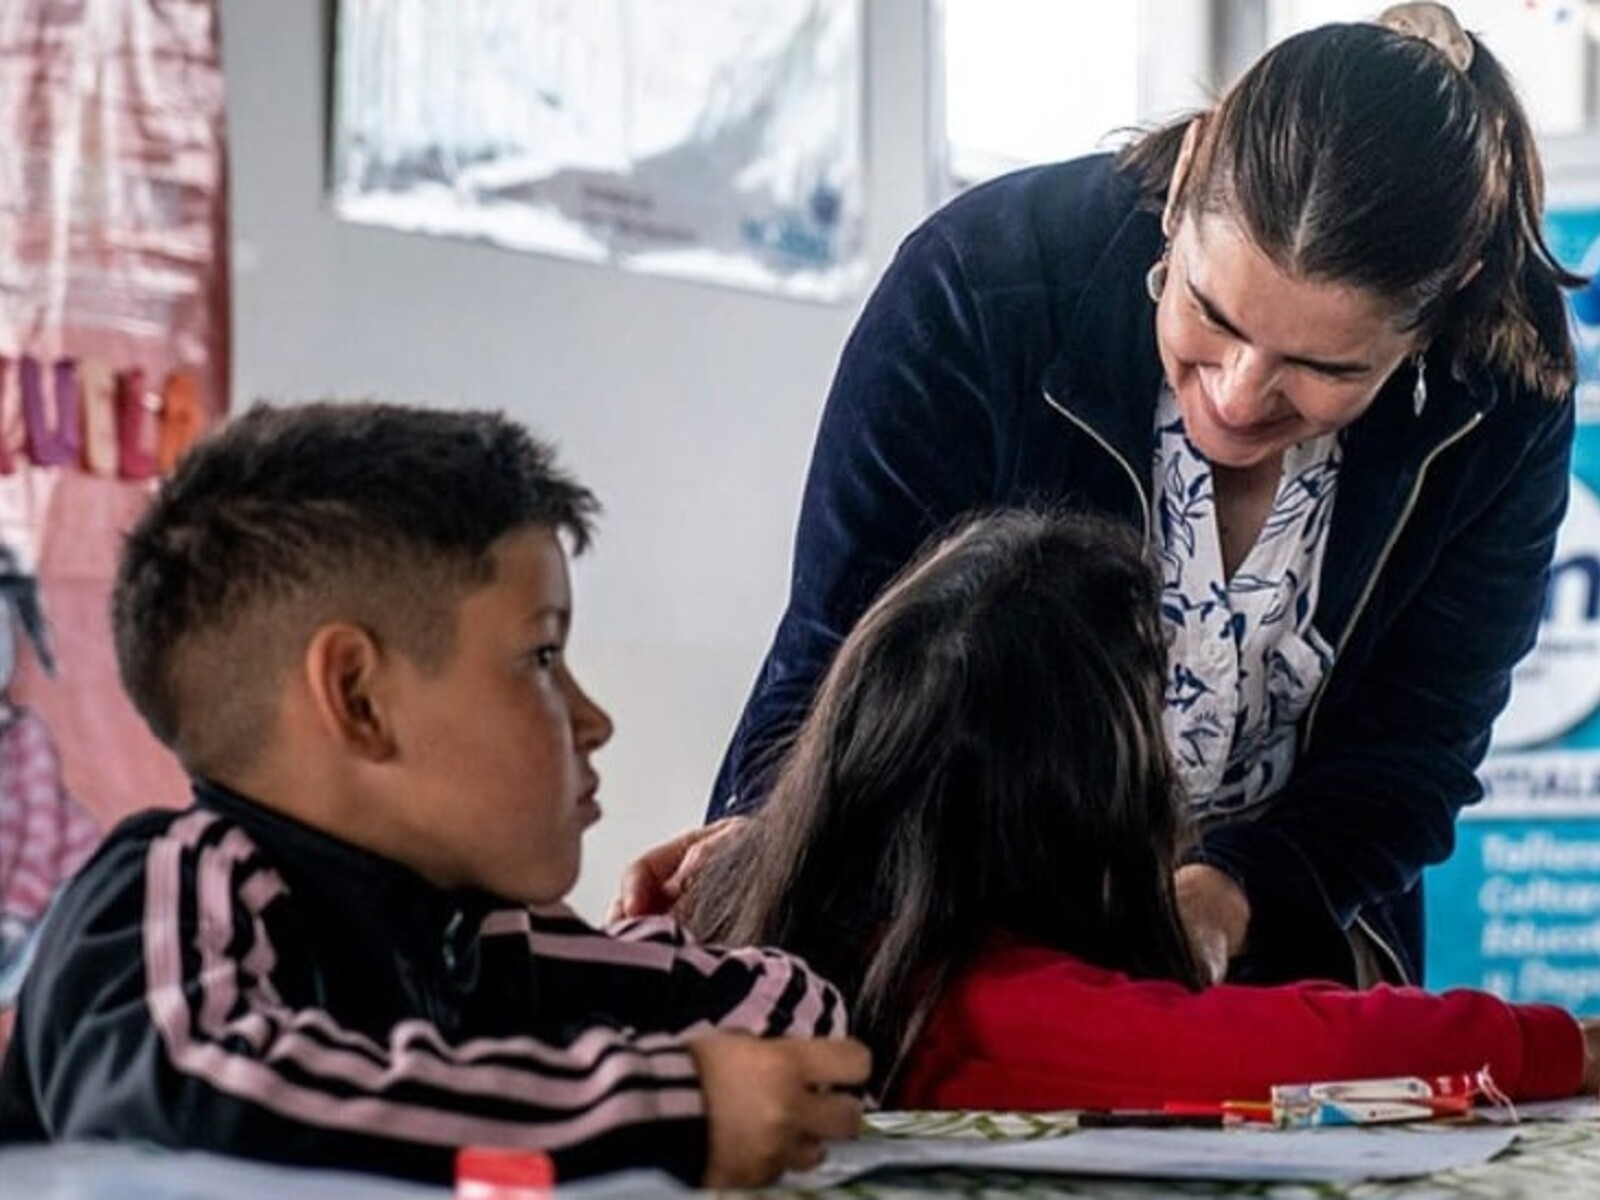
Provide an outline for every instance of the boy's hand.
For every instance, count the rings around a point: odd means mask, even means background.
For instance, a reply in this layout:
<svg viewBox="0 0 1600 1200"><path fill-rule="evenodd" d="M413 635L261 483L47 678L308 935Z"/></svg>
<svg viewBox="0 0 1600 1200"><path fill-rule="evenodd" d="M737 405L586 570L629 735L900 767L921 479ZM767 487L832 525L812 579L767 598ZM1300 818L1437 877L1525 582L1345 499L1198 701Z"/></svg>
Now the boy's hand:
<svg viewBox="0 0 1600 1200"><path fill-rule="evenodd" d="M832 1089L862 1087L868 1080L871 1062L867 1048L855 1039L781 1038L764 1039L743 1033L713 1033L694 1039L689 1046L698 1066L707 1111L709 1146L705 1184L713 1189L764 1186L786 1171L813 1168L823 1160L825 1142L856 1137L862 1118L862 1102L858 1095Z"/></svg>
<svg viewBox="0 0 1600 1200"><path fill-rule="evenodd" d="M748 817L732 816L688 831L648 851L625 869L619 893L608 909L606 923L622 919L669 912L682 895L687 881L704 862L717 844L747 823Z"/></svg>

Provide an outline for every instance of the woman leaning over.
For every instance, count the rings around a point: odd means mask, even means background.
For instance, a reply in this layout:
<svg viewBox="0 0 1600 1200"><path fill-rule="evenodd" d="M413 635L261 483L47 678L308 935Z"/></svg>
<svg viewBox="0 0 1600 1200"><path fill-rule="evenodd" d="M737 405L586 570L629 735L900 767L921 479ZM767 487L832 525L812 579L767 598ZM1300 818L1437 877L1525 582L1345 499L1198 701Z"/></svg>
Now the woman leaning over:
<svg viewBox="0 0 1600 1200"><path fill-rule="evenodd" d="M1164 729L1201 837L1175 875L1182 921L1210 979L1421 980L1421 870L1451 853L1456 813L1481 795L1476 773L1515 664L1532 645L1567 487L1575 364L1559 286L1578 282L1555 264L1541 236L1542 170L1526 119L1501 65L1438 4L1392 8L1377 23L1322 26L1278 43L1209 111L1147 135L1122 152L1014 173L958 197L907 239L864 311L842 357L815 446L799 522L789 604L728 751L709 816L744 814L762 803L776 756L804 714L832 654L870 600L929 535L970 509L1045 501L1105 512L1140 528L1161 555L1168 654ZM701 829L654 850L628 871L619 905L628 912L671 905L709 837Z"/></svg>

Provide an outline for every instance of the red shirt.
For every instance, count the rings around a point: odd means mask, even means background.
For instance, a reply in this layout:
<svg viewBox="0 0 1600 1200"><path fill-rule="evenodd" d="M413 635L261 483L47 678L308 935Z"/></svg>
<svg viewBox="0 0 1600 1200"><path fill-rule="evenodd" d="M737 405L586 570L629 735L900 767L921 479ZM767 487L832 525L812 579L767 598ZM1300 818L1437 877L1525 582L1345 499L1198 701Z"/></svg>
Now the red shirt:
<svg viewBox="0 0 1600 1200"><path fill-rule="evenodd" d="M1406 1075L1431 1076L1489 1069L1496 1085L1515 1100L1570 1096L1580 1089L1585 1057L1584 1040L1576 1019L1556 1006L1507 1003L1487 993L1460 989L1442 993L1383 985L1366 991L1318 982L1271 987L1220 985L1195 993L1173 982L1136 980L1050 949L1014 944L995 948L948 988L914 1045L891 1100L895 1107L1032 1109L1158 1106L1168 1100L1209 1101L1266 1099L1272 1084Z"/></svg>

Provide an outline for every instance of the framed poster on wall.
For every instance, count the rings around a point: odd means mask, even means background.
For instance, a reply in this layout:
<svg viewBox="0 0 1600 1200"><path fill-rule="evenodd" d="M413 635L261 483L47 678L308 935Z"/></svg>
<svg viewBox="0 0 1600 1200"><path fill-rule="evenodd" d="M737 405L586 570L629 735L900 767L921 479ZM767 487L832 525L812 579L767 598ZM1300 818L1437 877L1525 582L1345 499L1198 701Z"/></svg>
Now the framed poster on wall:
<svg viewBox="0 0 1600 1200"><path fill-rule="evenodd" d="M344 219L416 232L458 236L637 270L822 300L848 299L863 282L862 18L860 0L486 0L446 5L420 0L340 0L336 14L331 198L334 210Z"/></svg>

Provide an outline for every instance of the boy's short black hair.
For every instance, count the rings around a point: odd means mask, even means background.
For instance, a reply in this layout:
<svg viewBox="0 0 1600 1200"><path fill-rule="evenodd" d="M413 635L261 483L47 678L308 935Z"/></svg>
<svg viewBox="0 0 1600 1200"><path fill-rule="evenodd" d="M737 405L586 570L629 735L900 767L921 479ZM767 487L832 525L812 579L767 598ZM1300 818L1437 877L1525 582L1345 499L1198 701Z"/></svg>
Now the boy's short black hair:
<svg viewBox="0 0 1600 1200"><path fill-rule="evenodd" d="M532 525L567 533L575 553L587 546L598 504L593 495L555 465L553 450L503 414L375 403L322 402L284 406L258 404L198 444L177 466L126 539L111 601L114 638L122 684L152 730L196 774L217 777L245 768L270 735L285 672L297 665L312 631L329 620L352 621L429 670L441 665L453 647L455 606L464 592L492 578L491 547L505 534Z"/></svg>

